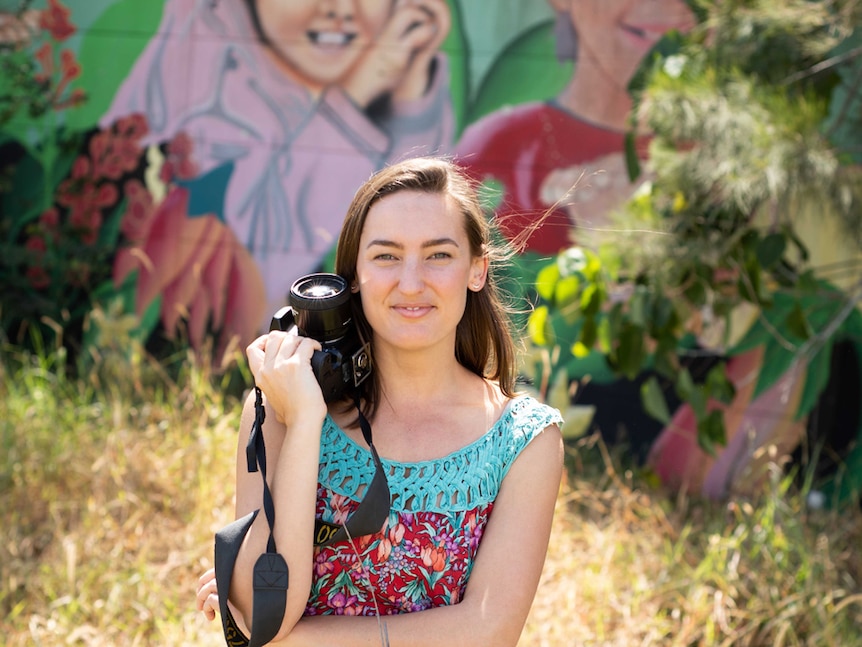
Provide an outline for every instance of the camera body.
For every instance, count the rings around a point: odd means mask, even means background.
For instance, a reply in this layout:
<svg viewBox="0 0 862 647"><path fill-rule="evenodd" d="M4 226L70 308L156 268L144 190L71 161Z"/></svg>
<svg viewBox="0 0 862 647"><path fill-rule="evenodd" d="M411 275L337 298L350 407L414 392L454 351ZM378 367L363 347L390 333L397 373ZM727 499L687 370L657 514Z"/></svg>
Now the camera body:
<svg viewBox="0 0 862 647"><path fill-rule="evenodd" d="M270 330L288 331L295 327L299 334L317 340L323 349L314 352L311 362L313 371L322 391L325 402L337 401L356 388L367 378L371 371L370 355L368 345L361 342L352 319L349 290L346 282L340 275L328 273L314 273L299 278L291 286L288 297L288 305L276 312L271 321Z"/></svg>

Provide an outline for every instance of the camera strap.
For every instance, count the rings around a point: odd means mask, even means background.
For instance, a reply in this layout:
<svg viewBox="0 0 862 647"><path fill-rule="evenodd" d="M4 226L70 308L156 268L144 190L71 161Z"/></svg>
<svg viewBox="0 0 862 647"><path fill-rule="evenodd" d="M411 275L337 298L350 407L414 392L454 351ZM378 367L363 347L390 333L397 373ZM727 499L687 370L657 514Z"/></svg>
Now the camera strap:
<svg viewBox="0 0 862 647"><path fill-rule="evenodd" d="M227 603L229 589L238 552L259 510L237 520L215 534L215 560L216 581L224 635L228 646L260 647L271 641L280 628L284 614L289 577L288 566L282 555L278 553L273 533L275 517L275 510L271 492L266 479L266 457L262 426L265 419L265 410L260 389L255 386L255 417L246 447L246 459L249 472L260 471L263 481L263 507L269 527L269 534L266 551L258 558L253 571L253 603L251 637L246 638L236 623ZM358 394L355 400L361 432L369 447L375 467L375 474L362 500L343 526L316 519L314 545L319 546L379 532L390 513L391 499L385 471L372 440L371 426L361 410Z"/></svg>
<svg viewBox="0 0 862 647"><path fill-rule="evenodd" d="M376 449L373 444L371 426L361 409L358 394L354 400L362 435L369 447L375 467L375 474L356 510L350 515L343 526L332 524L316 518L315 527L315 545L320 546L375 533L381 529L389 514L391 505L391 498L385 471Z"/></svg>

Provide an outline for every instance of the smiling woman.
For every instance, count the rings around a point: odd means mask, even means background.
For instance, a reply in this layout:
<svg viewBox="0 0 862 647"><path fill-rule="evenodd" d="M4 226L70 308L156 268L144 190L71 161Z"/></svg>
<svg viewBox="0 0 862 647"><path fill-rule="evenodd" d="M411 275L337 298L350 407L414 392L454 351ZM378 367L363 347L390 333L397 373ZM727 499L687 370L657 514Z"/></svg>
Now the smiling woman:
<svg viewBox="0 0 862 647"><path fill-rule="evenodd" d="M273 645L364 645L387 637L395 645L516 645L535 593L546 551L563 462L559 412L515 390L515 348L496 285L494 266L499 258L473 188L460 169L444 159L419 158L383 169L359 189L347 214L338 244L336 270L351 287L351 308L360 336L370 343L373 371L344 401L325 403L309 362L319 343L292 333L271 332L248 347L249 365L265 398L265 442L274 474L268 478L277 519L272 535L290 570L290 584L283 607L283 622ZM198 606L213 618L220 596L229 596L230 625L244 634L258 612L252 586L253 565L266 549L270 530L265 519L255 517L240 550L229 591L218 590L212 571L201 578ZM366 535L314 545L314 520L336 527L353 517L381 471L390 491L388 515L380 528ZM237 516L242 517L260 506L263 484L245 469L245 442L241 438L238 449ZM242 425L250 427L255 417L253 398L245 406Z"/></svg>
<svg viewBox="0 0 862 647"><path fill-rule="evenodd" d="M360 253L356 270L357 287L363 297L364 313L374 334L373 341L377 354L382 355L396 349L425 348L433 344L454 345L455 331L464 311L467 293L463 286L477 292L484 284L489 259L482 255L473 256L462 223L463 218L455 202L444 195L410 190L383 197L368 214L360 241Z"/></svg>

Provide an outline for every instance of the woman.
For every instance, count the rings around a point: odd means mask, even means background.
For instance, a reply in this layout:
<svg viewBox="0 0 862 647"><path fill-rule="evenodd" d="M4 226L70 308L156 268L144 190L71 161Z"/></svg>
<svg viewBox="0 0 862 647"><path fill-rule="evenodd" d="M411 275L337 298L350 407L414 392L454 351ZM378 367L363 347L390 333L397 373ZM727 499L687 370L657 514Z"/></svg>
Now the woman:
<svg viewBox="0 0 862 647"><path fill-rule="evenodd" d="M421 158L398 163L377 173L356 193L337 244L336 271L351 285L353 313L362 337L370 342L373 371L360 386L361 409L370 422L391 493L391 514L378 533L313 547L315 517L338 524L354 510L375 473L350 401L327 406L309 364L318 342L289 333L272 332L248 347L249 365L265 397L266 417L263 427L276 511L274 538L291 571L282 627L273 645L376 644L381 636L377 618L340 616L382 616L391 645L515 645L526 619L542 569L563 463L559 413L527 396L515 394L515 349L491 270L498 253L491 246L489 228L471 184L457 166L441 159ZM267 543L269 528L264 515L258 515L239 554L229 600L248 627L252 611L252 568ZM246 471L244 438L238 449L237 516L261 506L261 477ZM197 603L211 618L219 604L211 571L202 578ZM252 397L243 409L242 428L250 428L255 417Z"/></svg>

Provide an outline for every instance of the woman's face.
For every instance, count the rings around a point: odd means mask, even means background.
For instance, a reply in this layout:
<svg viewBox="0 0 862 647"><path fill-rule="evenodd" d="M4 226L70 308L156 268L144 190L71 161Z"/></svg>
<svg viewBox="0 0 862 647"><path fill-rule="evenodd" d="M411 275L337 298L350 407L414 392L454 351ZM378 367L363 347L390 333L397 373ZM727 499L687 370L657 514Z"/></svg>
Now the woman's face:
<svg viewBox="0 0 862 647"><path fill-rule="evenodd" d="M627 85L646 53L670 30L689 31L694 25L694 16L683 0L551 0L557 10L568 12L578 35L578 63L589 63L602 69L606 75L623 86Z"/></svg>
<svg viewBox="0 0 862 647"><path fill-rule="evenodd" d="M411 351L439 347L442 352L453 353L456 328L464 313L468 289L483 287L487 264L484 258L472 256L462 213L448 196L412 190L402 190L382 198L370 208L360 237L356 273L364 314L374 332L375 353L389 347Z"/></svg>
<svg viewBox="0 0 862 647"><path fill-rule="evenodd" d="M290 67L297 80L313 90L319 90L338 81L357 60L363 51L382 30L392 11L393 0L256 0L257 13L263 33L281 60Z"/></svg>

